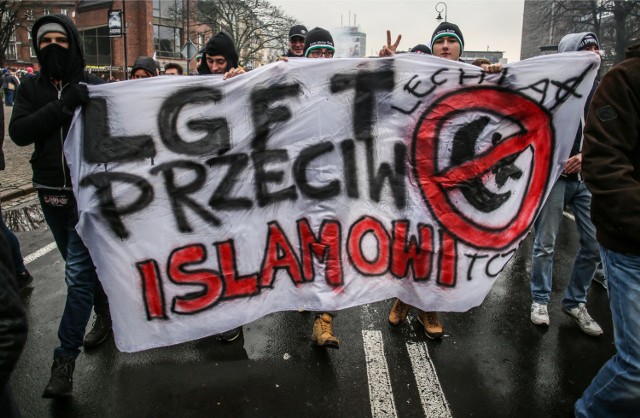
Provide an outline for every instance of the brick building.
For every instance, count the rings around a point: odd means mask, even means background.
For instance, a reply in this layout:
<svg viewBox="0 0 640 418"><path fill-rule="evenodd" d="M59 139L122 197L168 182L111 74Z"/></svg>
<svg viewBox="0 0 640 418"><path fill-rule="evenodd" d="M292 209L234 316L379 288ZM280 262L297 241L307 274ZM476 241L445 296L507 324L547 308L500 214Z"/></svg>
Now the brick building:
<svg viewBox="0 0 640 418"><path fill-rule="evenodd" d="M99 74L111 76L120 79L124 79L125 57L125 36L109 37L108 16L110 10L120 10L124 12L124 17L126 36L126 64L129 69L136 57L142 55L155 56L162 69L168 62L177 62L187 69L187 61L181 54L181 49L187 41L187 18L185 12L188 0L149 0L145 1L103 0L73 0L69 1L26 1L22 2L14 35L7 49L5 66L10 66L22 69L31 66L38 69L36 56L31 46L30 30L36 19L42 15L60 13L70 16L78 28L82 37L88 70ZM200 49L213 33L209 26L190 21L189 29L190 37L196 48ZM191 70L195 69L195 62L191 61ZM190 7L196 0L191 0Z"/></svg>

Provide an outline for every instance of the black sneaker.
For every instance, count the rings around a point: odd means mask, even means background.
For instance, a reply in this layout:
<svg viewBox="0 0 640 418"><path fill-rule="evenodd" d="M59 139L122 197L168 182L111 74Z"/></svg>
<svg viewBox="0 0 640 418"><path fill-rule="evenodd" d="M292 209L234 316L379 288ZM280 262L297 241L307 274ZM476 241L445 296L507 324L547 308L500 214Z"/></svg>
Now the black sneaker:
<svg viewBox="0 0 640 418"><path fill-rule="evenodd" d="M235 328L220 334L215 335L219 341L226 342L232 342L238 338L242 332L242 326Z"/></svg>
<svg viewBox="0 0 640 418"><path fill-rule="evenodd" d="M24 270L26 271L17 274L16 277L19 286L19 290L22 292L24 290L33 282L33 278L27 270Z"/></svg>
<svg viewBox="0 0 640 418"><path fill-rule="evenodd" d="M61 358L55 359L51 368L51 376L42 396L44 398L51 398L66 397L71 395L73 386L73 373L75 365L75 357L63 357Z"/></svg>
<svg viewBox="0 0 640 418"><path fill-rule="evenodd" d="M83 346L86 348L92 348L96 347L106 340L110 333L112 328L112 322L111 317L109 313L103 313L94 315L94 321L91 329L85 336L83 342Z"/></svg>

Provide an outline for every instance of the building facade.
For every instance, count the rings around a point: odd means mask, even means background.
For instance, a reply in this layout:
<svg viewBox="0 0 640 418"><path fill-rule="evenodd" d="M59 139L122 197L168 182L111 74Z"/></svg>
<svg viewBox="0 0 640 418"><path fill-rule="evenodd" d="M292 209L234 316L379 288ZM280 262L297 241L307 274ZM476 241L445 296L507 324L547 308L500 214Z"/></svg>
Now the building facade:
<svg viewBox="0 0 640 418"><path fill-rule="evenodd" d="M195 59L187 60L180 52L190 38L195 47L195 51L202 49L213 33L213 24L201 24L189 18L187 11L196 4L196 0L147 0L143 1L121 0L71 0L69 1L25 1L21 2L16 29L7 49L6 62L2 65L24 69L30 66L38 70L37 60L31 44L30 30L34 22L42 15L60 13L68 15L75 23L81 34L86 59L87 69L108 78L124 79L136 57L142 55L155 57L162 70L167 63L174 62L195 72ZM110 11L122 11L122 36L110 37L109 25Z"/></svg>

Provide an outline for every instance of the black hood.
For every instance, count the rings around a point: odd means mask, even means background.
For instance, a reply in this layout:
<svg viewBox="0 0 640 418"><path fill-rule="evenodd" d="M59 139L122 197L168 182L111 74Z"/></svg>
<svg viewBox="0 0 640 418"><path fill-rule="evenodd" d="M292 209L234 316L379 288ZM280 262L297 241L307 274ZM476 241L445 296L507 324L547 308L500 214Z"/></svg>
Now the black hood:
<svg viewBox="0 0 640 418"><path fill-rule="evenodd" d="M205 53L202 58L198 71L199 74L212 74L206 62L206 56L211 56L220 55L224 56L227 61L227 66L225 71L227 71L238 66L238 60L239 58L231 37L223 31L220 31L207 42L204 49Z"/></svg>
<svg viewBox="0 0 640 418"><path fill-rule="evenodd" d="M69 61L62 81L67 82L78 79L81 75L85 67L85 60L79 31L73 22L67 15L59 14L50 14L41 17L36 21L31 30L31 36L33 48L39 61L42 62L41 53L38 43L37 38L38 31L41 26L48 23L57 23L63 26L66 30L69 42ZM41 65L41 73L48 77L47 69Z"/></svg>

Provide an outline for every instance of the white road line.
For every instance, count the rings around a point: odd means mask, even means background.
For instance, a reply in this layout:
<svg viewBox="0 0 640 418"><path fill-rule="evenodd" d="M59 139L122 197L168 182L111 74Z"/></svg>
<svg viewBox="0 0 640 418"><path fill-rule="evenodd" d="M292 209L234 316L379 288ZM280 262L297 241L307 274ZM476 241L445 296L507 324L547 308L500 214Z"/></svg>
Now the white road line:
<svg viewBox="0 0 640 418"><path fill-rule="evenodd" d="M387 417L397 417L397 413L394 400L386 357L384 353L383 339L381 331L377 330L362 330L367 370L372 418Z"/></svg>
<svg viewBox="0 0 640 418"><path fill-rule="evenodd" d="M563 215L566 217L574 221L575 221L575 218L573 214L569 212L565 211L564 210Z"/></svg>
<svg viewBox="0 0 640 418"><path fill-rule="evenodd" d="M452 415L442 389L433 364L428 353L427 343L423 342L407 342L406 346L412 366L425 416L428 417L450 418Z"/></svg>
<svg viewBox="0 0 640 418"><path fill-rule="evenodd" d="M26 265L34 261L40 257L44 255L57 248L55 241L42 248L24 257L24 264Z"/></svg>

